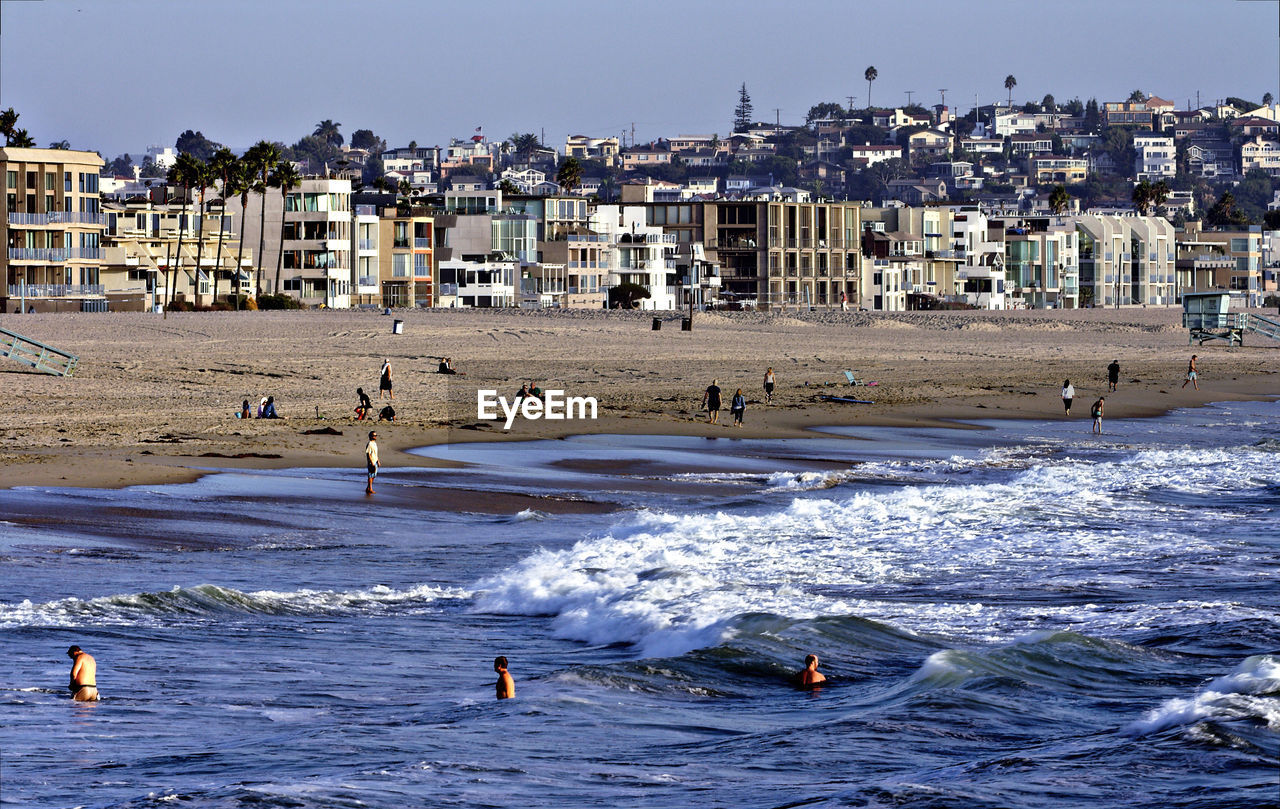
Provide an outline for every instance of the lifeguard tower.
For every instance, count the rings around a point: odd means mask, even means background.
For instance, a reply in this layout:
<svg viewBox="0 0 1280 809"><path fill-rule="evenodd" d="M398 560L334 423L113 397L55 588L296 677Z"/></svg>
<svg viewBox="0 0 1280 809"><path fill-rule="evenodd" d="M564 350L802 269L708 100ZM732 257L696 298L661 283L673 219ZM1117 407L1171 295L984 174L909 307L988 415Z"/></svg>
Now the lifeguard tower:
<svg viewBox="0 0 1280 809"><path fill-rule="evenodd" d="M1201 345L1213 340L1225 340L1230 345L1243 345L1244 332L1251 332L1280 341L1280 321L1255 314L1230 311L1231 295L1226 291L1209 292L1183 293L1183 325L1190 330L1189 344L1198 340Z"/></svg>

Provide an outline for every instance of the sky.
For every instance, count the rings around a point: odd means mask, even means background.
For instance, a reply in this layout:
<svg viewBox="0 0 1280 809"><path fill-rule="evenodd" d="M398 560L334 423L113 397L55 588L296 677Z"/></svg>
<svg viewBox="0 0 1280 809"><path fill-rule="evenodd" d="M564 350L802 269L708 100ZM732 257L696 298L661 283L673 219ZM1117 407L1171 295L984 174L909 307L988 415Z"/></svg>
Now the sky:
<svg viewBox="0 0 1280 809"><path fill-rule="evenodd" d="M1014 100L1124 99L1135 89L1175 101L1179 108L1232 96L1258 101L1266 91L1280 97L1280 0L788 0L591 0L450 0L0 0L0 108L13 107L39 146L66 138L74 148L137 156L150 145L170 145L188 127L238 150L264 138L292 144L326 118L338 121L345 135L368 128L393 145L442 145L481 131L492 140L532 131L560 150L569 134L634 137L640 143L677 134L730 133L739 87L746 84L757 119L799 125L816 102L867 105L866 67L878 68L870 99L877 106L925 103L945 102L960 112L1006 98L1004 78L1015 76Z"/></svg>

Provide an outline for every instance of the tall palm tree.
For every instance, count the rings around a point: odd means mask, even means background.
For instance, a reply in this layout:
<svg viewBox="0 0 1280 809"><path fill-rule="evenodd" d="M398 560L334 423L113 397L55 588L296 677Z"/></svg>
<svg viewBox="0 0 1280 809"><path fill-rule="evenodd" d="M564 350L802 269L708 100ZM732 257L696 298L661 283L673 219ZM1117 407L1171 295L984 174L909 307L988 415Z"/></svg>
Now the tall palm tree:
<svg viewBox="0 0 1280 809"><path fill-rule="evenodd" d="M562 188L566 192L571 192L581 184L582 170L580 162L575 157L569 157L564 160L559 169L556 176L556 181Z"/></svg>
<svg viewBox="0 0 1280 809"><path fill-rule="evenodd" d="M24 148L35 148L35 140L29 134L25 128L17 128L6 139L6 145L11 147Z"/></svg>
<svg viewBox="0 0 1280 809"><path fill-rule="evenodd" d="M169 185L182 187L182 206L179 221L179 235L173 263L166 266L167 274L172 274L172 282L167 284L167 299L165 309L165 317L173 300L182 263L182 249L186 231L187 206L192 185L196 182L199 172L196 159L188 153L180 153L167 173L167 181Z"/></svg>
<svg viewBox="0 0 1280 809"><path fill-rule="evenodd" d="M1167 182L1163 179L1152 185L1150 195L1150 199L1152 206L1158 211L1162 208L1169 195L1171 189Z"/></svg>
<svg viewBox="0 0 1280 809"><path fill-rule="evenodd" d="M318 124L312 134L336 147L342 147L344 139L339 130L341 123L334 122L330 119L325 119Z"/></svg>
<svg viewBox="0 0 1280 809"><path fill-rule="evenodd" d="M281 152L276 144L264 140L257 143L249 150L253 155L250 164L254 167L255 178L254 189L260 196L260 239L258 255L258 293L261 294L262 271L264 267L263 260L265 249L265 202L271 174L281 160Z"/></svg>
<svg viewBox="0 0 1280 809"><path fill-rule="evenodd" d="M282 200L282 209L280 247L278 251L274 290L276 294L280 294L283 252L283 245L285 233L285 213L288 193L300 184L302 178L291 161L283 161L277 166L270 179L271 185L279 187L281 192Z"/></svg>
<svg viewBox="0 0 1280 809"><path fill-rule="evenodd" d="M192 173L192 186L199 193L199 212L197 242L195 270L194 304L198 307L201 303L199 280L202 256L205 215L206 209L206 189L213 185L215 176L208 163L193 156Z"/></svg>
<svg viewBox="0 0 1280 809"><path fill-rule="evenodd" d="M868 66L864 72L864 78L868 83L867 106L869 110L872 109L871 100L871 92L872 82L878 78L878 70L873 66Z"/></svg>
<svg viewBox="0 0 1280 809"><path fill-rule="evenodd" d="M1004 86L1009 93L1008 100L1008 106L1012 109L1012 104L1011 95L1013 87L1015 87L1017 83L1016 78L1011 74L1006 76L1004 82Z"/></svg>
<svg viewBox="0 0 1280 809"><path fill-rule="evenodd" d="M4 135L7 145L10 137L14 134L17 120L20 117L13 107L0 111L0 135Z"/></svg>
<svg viewBox="0 0 1280 809"><path fill-rule="evenodd" d="M527 161L536 149L541 145L537 135L532 133L513 133L509 140L517 157Z"/></svg>
<svg viewBox="0 0 1280 809"><path fill-rule="evenodd" d="M213 302L216 303L218 294L218 274L222 266L221 262L226 223L226 200L236 192L232 188L232 175L238 171L238 161L234 153L230 149L223 147L212 156L209 162L209 168L214 177L221 182L220 194L221 204L219 219L219 229L213 281Z"/></svg>
<svg viewBox="0 0 1280 809"><path fill-rule="evenodd" d="M231 194L239 194L242 214L242 218L236 264L232 277L235 283L234 292L236 309L239 310L240 299L239 276L243 262L243 253L246 239L245 224L247 220L247 207L250 193L254 190L254 182L253 169L247 161L248 153L243 158L235 163L233 172L229 176Z"/></svg>
<svg viewBox="0 0 1280 809"><path fill-rule="evenodd" d="M1152 203L1153 188L1149 181L1144 179L1133 188L1132 200L1139 215L1146 216Z"/></svg>
<svg viewBox="0 0 1280 809"><path fill-rule="evenodd" d="M1064 185L1055 185L1049 197L1049 204L1052 211L1056 214L1060 215L1065 212L1070 202L1071 198Z"/></svg>

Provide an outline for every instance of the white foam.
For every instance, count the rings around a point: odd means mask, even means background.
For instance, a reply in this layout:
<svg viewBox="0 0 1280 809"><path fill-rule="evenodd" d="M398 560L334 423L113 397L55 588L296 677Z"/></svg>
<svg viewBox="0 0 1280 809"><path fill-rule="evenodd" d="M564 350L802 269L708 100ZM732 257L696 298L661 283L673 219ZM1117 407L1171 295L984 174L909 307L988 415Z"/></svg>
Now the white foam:
<svg viewBox="0 0 1280 809"><path fill-rule="evenodd" d="M1232 674L1215 679L1206 685L1194 697L1172 699L1125 727L1122 731L1133 736L1146 736L1169 728L1193 724L1206 720L1228 721L1237 720L1261 721L1271 730L1280 732L1280 658L1269 655L1257 655L1246 659Z"/></svg>

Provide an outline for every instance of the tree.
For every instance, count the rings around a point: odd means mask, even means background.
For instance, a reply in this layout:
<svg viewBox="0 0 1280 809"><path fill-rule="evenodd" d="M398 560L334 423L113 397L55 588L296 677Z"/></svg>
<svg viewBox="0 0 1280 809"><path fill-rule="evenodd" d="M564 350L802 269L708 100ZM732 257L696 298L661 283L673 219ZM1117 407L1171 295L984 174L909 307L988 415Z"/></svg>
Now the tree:
<svg viewBox="0 0 1280 809"><path fill-rule="evenodd" d="M878 70L873 66L868 66L864 72L864 78L868 83L867 106L868 110L874 109L871 103L871 94L872 82L878 78Z"/></svg>
<svg viewBox="0 0 1280 809"><path fill-rule="evenodd" d="M1266 92L1262 97L1262 106L1271 106L1274 100L1274 95L1270 92Z"/></svg>
<svg viewBox="0 0 1280 809"><path fill-rule="evenodd" d="M1064 213L1069 206L1071 200L1071 196L1067 191L1064 185L1059 184L1054 187L1049 198L1049 206L1054 213L1060 215Z"/></svg>
<svg viewBox="0 0 1280 809"><path fill-rule="evenodd" d="M537 135L532 133L513 133L508 139L512 150L520 160L527 162L533 154L541 145L540 141Z"/></svg>
<svg viewBox="0 0 1280 809"><path fill-rule="evenodd" d="M371 154L365 161L362 167L362 175L361 179L363 185L374 185L377 179L381 178L385 172L385 168L382 160L380 156L376 154Z"/></svg>
<svg viewBox="0 0 1280 809"><path fill-rule="evenodd" d="M329 166L337 164L341 158L341 152L332 142L316 135L309 135L302 138L290 148L283 157L305 164L312 173L324 173Z"/></svg>
<svg viewBox="0 0 1280 809"><path fill-rule="evenodd" d="M1235 209L1235 196L1228 190L1224 192L1206 214L1205 221L1211 227L1222 229L1229 229L1243 226L1247 224L1247 217L1241 212Z"/></svg>
<svg viewBox="0 0 1280 809"><path fill-rule="evenodd" d="M287 161L282 161L276 167L270 177L269 184L280 188L282 200L282 211L280 245L278 251L276 275L273 289L276 294L280 294L283 254L283 245L285 234L285 227L286 217L282 214L287 208L287 199L289 192L298 186L302 179L292 163Z"/></svg>
<svg viewBox="0 0 1280 809"><path fill-rule="evenodd" d="M178 276L181 270L182 258L182 247L186 232L187 206L193 184L198 182L200 171L197 161L190 153L180 153L168 172L167 181L169 185L182 187L182 205L179 223L179 235L174 257L176 263L166 263L166 275L172 274L172 283L166 283L168 290L165 312L166 317L176 289Z"/></svg>
<svg viewBox="0 0 1280 809"><path fill-rule="evenodd" d="M25 128L16 128L11 135L7 137L6 145L18 148L35 148L35 142L28 132Z"/></svg>
<svg viewBox="0 0 1280 809"><path fill-rule="evenodd" d="M523 193L510 179L504 178L499 182L498 189L505 195L517 195Z"/></svg>
<svg viewBox="0 0 1280 809"><path fill-rule="evenodd" d="M643 286L632 283L623 283L610 287L608 294L608 301L610 308L634 309L640 300L651 298L649 290Z"/></svg>
<svg viewBox="0 0 1280 809"><path fill-rule="evenodd" d="M1134 187L1132 194L1132 201L1140 216L1146 216L1153 202L1153 188L1148 180L1144 179Z"/></svg>
<svg viewBox="0 0 1280 809"><path fill-rule="evenodd" d="M1011 100L1012 89L1016 86L1017 82L1016 78L1011 74L1006 76L1004 82L1004 86L1007 91L1009 91L1008 102L1008 106L1012 108L1012 98Z"/></svg>
<svg viewBox="0 0 1280 809"><path fill-rule="evenodd" d="M190 154L202 161L208 161L221 145L208 139L201 132L188 129L179 135L175 143L175 150L180 153Z"/></svg>
<svg viewBox="0 0 1280 809"><path fill-rule="evenodd" d="M363 149L375 153L379 153L385 150L386 146L385 141L374 134L372 130L368 129L358 129L353 132L350 139L350 146L355 149Z"/></svg>
<svg viewBox="0 0 1280 809"><path fill-rule="evenodd" d="M260 195L260 239L257 264L258 268L258 294L261 294L262 271L264 267L263 256L265 249L265 200L271 174L281 159L281 150L277 144L264 140L257 143L246 152L245 158L252 168L254 176L254 190ZM278 289L273 291L278 293Z"/></svg>
<svg viewBox="0 0 1280 809"><path fill-rule="evenodd" d="M822 102L811 107L808 112L806 118L806 125L812 125L814 121L844 116L845 109L843 106L833 102Z"/></svg>
<svg viewBox="0 0 1280 809"><path fill-rule="evenodd" d="M1041 102L1041 106L1044 110L1046 112L1052 113L1057 111L1056 100L1052 94L1046 94Z"/></svg>
<svg viewBox="0 0 1280 809"><path fill-rule="evenodd" d="M64 139L57 141L51 142L48 147L49 149L60 150L70 150L71 146L70 142Z"/></svg>
<svg viewBox="0 0 1280 809"><path fill-rule="evenodd" d="M221 205L219 220L219 229L212 289L213 303L218 300L218 275L221 270L222 253L227 220L226 211L226 202L229 196L233 195L233 175L239 171L239 161L230 149L223 147L214 154L209 163L209 169L214 178L221 183L220 191Z"/></svg>
<svg viewBox="0 0 1280 809"><path fill-rule="evenodd" d="M1157 214L1161 214L1164 204L1170 193L1170 188L1168 183L1162 179L1151 186L1150 197L1150 201Z"/></svg>
<svg viewBox="0 0 1280 809"><path fill-rule="evenodd" d="M1233 107L1241 112L1244 112L1255 108L1259 105L1253 103L1245 99L1237 97L1227 97L1224 102Z"/></svg>
<svg viewBox="0 0 1280 809"><path fill-rule="evenodd" d="M11 137L15 133L17 119L21 116L11 107L0 112L0 135L4 136L6 140L6 145L9 145Z"/></svg>
<svg viewBox="0 0 1280 809"><path fill-rule="evenodd" d="M329 119L325 119L316 125L313 136L320 139L337 148L341 147L344 142L344 138L339 130L340 124Z"/></svg>
<svg viewBox="0 0 1280 809"><path fill-rule="evenodd" d="M413 196L413 190L412 186L408 180L402 178L397 185L396 188L397 193L407 199Z"/></svg>
<svg viewBox="0 0 1280 809"><path fill-rule="evenodd" d="M750 129L753 117L753 108L750 96L744 82L740 87L738 103L735 108L733 127L733 133L745 132Z"/></svg>
<svg viewBox="0 0 1280 809"><path fill-rule="evenodd" d="M213 184L215 176L208 163L192 157L193 163L190 169L191 175L191 187L197 191L199 196L199 212L195 268L193 300L196 307L201 305L199 279L203 245L203 230L205 221L206 201L205 190Z"/></svg>
<svg viewBox="0 0 1280 809"><path fill-rule="evenodd" d="M1079 98L1073 98L1063 106L1062 111L1071 116L1076 117L1080 117L1084 115L1085 107Z"/></svg>
<svg viewBox="0 0 1280 809"><path fill-rule="evenodd" d="M578 160L573 157L569 157L564 160L556 174L556 181L566 193L570 193L579 186L581 182L582 172L581 166Z"/></svg>
<svg viewBox="0 0 1280 809"><path fill-rule="evenodd" d="M1269 210L1264 215L1264 229L1269 230L1280 230L1280 210Z"/></svg>
<svg viewBox="0 0 1280 809"><path fill-rule="evenodd" d="M1084 110L1084 125L1087 132L1094 133L1098 132L1101 124L1101 117L1098 102L1092 98L1086 104Z"/></svg>
<svg viewBox="0 0 1280 809"><path fill-rule="evenodd" d="M242 219L235 271L233 277L235 284L234 292L238 311L240 298L239 277L243 263L243 254L245 245L246 235L244 224L247 220L247 208L249 195L255 188L254 170L250 160L250 156L247 152L242 159L236 161L232 170L228 175L228 187L223 193L238 194L240 198Z"/></svg>
<svg viewBox="0 0 1280 809"><path fill-rule="evenodd" d="M108 163L105 170L114 176L131 176L133 172L133 163L130 154L126 153Z"/></svg>
<svg viewBox="0 0 1280 809"><path fill-rule="evenodd" d="M1127 100L1130 103L1143 103L1147 101L1148 97L1143 91L1135 89L1129 96Z"/></svg>

